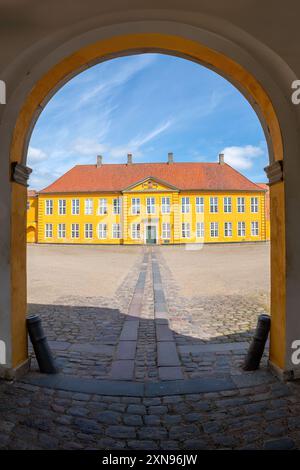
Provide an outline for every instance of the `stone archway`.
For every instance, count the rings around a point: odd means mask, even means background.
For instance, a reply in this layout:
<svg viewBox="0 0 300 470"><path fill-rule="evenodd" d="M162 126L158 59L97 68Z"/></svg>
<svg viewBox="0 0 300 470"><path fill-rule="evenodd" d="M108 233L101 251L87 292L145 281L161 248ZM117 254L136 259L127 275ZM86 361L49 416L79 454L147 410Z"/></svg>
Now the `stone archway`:
<svg viewBox="0 0 300 470"><path fill-rule="evenodd" d="M102 40L79 49L56 64L36 82L32 90L28 93L16 120L10 150L10 159L12 171L11 198L12 209L11 226L11 288L10 292L11 326L8 339L10 356L7 362L7 370L12 371L27 363L27 346L25 321L26 309L26 242L25 238L26 204L26 180L27 172L24 159L31 130L41 110L50 97L68 78L94 63L123 55L147 52L161 52L175 55L198 62L214 70L225 77L240 89L256 110L265 131L270 153L271 164L268 170L271 184L271 231L272 235L271 264L271 300L272 322L270 361L279 371L286 370L286 336L285 287L286 283L285 248L285 231L284 188L282 167L283 163L283 146L280 125L270 98L258 80L241 65L227 56L196 41L184 38L180 36L145 32L145 33L121 35Z"/></svg>

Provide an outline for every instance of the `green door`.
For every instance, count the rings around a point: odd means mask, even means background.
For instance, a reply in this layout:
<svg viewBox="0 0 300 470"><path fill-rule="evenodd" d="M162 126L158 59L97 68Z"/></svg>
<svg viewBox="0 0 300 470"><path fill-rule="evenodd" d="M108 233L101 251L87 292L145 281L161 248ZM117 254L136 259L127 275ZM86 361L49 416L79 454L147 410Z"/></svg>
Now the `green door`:
<svg viewBox="0 0 300 470"><path fill-rule="evenodd" d="M147 225L146 228L146 243L149 244L156 244L156 228L155 226Z"/></svg>

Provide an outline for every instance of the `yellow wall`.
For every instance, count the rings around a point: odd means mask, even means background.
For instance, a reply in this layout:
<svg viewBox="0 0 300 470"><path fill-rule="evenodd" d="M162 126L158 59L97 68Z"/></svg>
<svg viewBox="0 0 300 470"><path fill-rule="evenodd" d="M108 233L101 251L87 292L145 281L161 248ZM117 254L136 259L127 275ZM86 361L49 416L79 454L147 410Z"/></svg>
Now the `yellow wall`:
<svg viewBox="0 0 300 470"><path fill-rule="evenodd" d="M27 198L27 242L29 243L33 243L37 242L37 233L38 211L38 198L37 196L33 197L31 196Z"/></svg>
<svg viewBox="0 0 300 470"><path fill-rule="evenodd" d="M96 193L64 194L39 194L38 199L38 243L109 244L140 244L146 242L146 225L156 225L156 240L157 244L174 243L207 243L265 241L269 239L269 222L266 218L264 191L254 192L182 192L156 183L153 189L140 184L121 194ZM155 197L155 214L147 214L146 202L148 197ZM161 206L162 197L169 197L171 209L169 214L162 213ZM98 206L100 198L105 198L107 202L107 214L99 215ZM204 213L196 213L196 196L204 197ZM107 238L98 238L98 223L107 224ZM218 213L210 213L210 197L218 197ZM132 214L132 198L140 198L140 214ZM170 238L166 240L162 238L162 224L165 222L170 224ZM216 222L220 225L218 237L211 237L210 228L210 222ZM190 213L182 213L182 197L189 197L190 205ZM237 197L245 197L245 212L237 213ZM132 227L133 223L140 224L140 239L132 239ZM113 213L113 199L120 198L121 210L120 216ZM93 212L90 216L85 214L85 199L91 199L93 203ZM231 197L232 205L232 212L224 213L224 197ZM120 224L121 235L119 239L112 237L112 224ZM85 223L93 224L93 238L85 238ZM250 208L251 202L251 197L258 197L258 213L252 213ZM224 233L224 222L232 222L232 236L226 237ZM71 227L73 223L79 224L79 238L71 238ZM189 223L190 238L182 238L182 223ZM79 215L72 215L72 199L79 199ZM197 238L197 222L204 222L204 238ZM59 215L59 199L66 200L66 215ZM238 221L245 222L246 231L245 236L238 236ZM53 200L53 215L46 215L46 200ZM65 224L66 232L65 238L58 238L58 224ZM258 222L259 236L251 235L251 221ZM46 237L45 224L52 224L52 237Z"/></svg>

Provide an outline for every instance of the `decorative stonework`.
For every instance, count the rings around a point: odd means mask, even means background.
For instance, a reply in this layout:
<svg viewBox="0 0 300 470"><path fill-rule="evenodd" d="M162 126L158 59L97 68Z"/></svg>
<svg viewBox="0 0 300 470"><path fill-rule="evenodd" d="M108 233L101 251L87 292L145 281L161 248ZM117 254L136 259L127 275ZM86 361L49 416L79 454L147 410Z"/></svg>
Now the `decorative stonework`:
<svg viewBox="0 0 300 470"><path fill-rule="evenodd" d="M12 166L12 170L11 175L12 181L13 181L26 187L28 187L28 183L27 182L31 173L32 173L32 169L21 164L13 161Z"/></svg>
<svg viewBox="0 0 300 470"><path fill-rule="evenodd" d="M283 181L284 177L283 168L283 160L279 160L274 162L268 166L264 168L265 171L269 180L269 185L271 185L281 181Z"/></svg>

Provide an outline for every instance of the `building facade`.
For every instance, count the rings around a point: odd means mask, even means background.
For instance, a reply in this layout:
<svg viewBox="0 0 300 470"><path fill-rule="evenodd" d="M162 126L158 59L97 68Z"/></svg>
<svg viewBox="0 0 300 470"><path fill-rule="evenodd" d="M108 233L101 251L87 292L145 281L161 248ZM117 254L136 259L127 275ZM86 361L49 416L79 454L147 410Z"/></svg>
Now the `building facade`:
<svg viewBox="0 0 300 470"><path fill-rule="evenodd" d="M174 163L172 154L169 154L167 163L132 163L132 156L128 155L127 164L102 164L102 158L98 156L96 165L77 165L52 184L35 194L29 192L28 205L27 241L41 243L96 244L167 244L243 242L266 241L270 239L268 186L252 182L224 162L224 156L220 155L218 163Z"/></svg>

